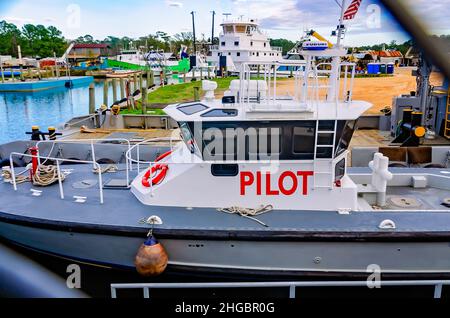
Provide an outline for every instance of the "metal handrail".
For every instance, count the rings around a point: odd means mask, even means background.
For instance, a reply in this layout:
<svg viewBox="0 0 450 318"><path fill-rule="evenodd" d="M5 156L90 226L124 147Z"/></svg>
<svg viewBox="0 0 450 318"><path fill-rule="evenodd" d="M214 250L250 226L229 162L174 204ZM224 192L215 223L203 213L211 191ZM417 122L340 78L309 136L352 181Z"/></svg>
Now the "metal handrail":
<svg viewBox="0 0 450 318"><path fill-rule="evenodd" d="M88 164L92 164L96 170L98 169L99 186L100 202L102 204L104 203L103 188L102 173L100 164L94 161L90 161L71 159L65 159L48 157L45 159L55 161L57 165L58 179L60 194L62 201L64 198L64 190L62 184L62 180L60 170L60 162L67 162ZM40 163L40 158L39 154L37 155L30 155L16 152L12 152L10 155L10 165L12 182L14 190L16 191L18 190L13 162L13 157L20 157L37 158Z"/></svg>
<svg viewBox="0 0 450 318"><path fill-rule="evenodd" d="M102 142L109 141L115 141L126 142L129 151L131 148L131 144L130 140L123 138L104 138L102 139L70 139L64 140L66 139L52 140L41 140L36 143L36 146L39 150L39 145L42 143L54 143L52 144L61 143L59 144L68 143L73 143L82 144L86 142L90 142L91 148L91 156L93 161L96 161L94 142L96 143L102 141ZM130 186L130 181L129 172L134 170L132 166L128 166L128 160L126 160L126 176L127 186ZM50 156L53 151L53 146L47 155ZM43 156L44 160L48 160L50 159ZM41 164L41 157L39 157L39 164Z"/></svg>
<svg viewBox="0 0 450 318"><path fill-rule="evenodd" d="M434 298L439 300L442 296L442 287L450 285L450 280L419 280L391 281L383 280L378 282L360 281L314 281L292 282L236 282L214 283L147 283L125 284L111 284L111 298L117 299L117 290L124 289L143 289L143 294L144 298L150 298L150 289L184 289L235 288L274 288L285 287L289 288L289 299L296 299L296 287L369 287L371 283L376 284L380 287L425 286L434 286Z"/></svg>

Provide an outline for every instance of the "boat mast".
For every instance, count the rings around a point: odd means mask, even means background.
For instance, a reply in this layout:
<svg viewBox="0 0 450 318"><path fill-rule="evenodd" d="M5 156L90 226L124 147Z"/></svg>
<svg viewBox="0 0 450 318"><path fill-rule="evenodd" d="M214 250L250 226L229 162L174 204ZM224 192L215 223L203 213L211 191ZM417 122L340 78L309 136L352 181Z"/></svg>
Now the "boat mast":
<svg viewBox="0 0 450 318"><path fill-rule="evenodd" d="M196 55L196 38L195 21L195 13L193 10L191 13L192 17L193 31L193 47L194 55Z"/></svg>
<svg viewBox="0 0 450 318"><path fill-rule="evenodd" d="M337 91L338 79L340 75L340 71L339 66L341 61L339 56L335 56L332 61L332 71L330 77L330 86L327 97L327 101L332 102L337 100ZM341 41L343 29L343 23L346 6L346 0L342 0L341 9L341 13L339 21L336 48L338 51L341 47Z"/></svg>

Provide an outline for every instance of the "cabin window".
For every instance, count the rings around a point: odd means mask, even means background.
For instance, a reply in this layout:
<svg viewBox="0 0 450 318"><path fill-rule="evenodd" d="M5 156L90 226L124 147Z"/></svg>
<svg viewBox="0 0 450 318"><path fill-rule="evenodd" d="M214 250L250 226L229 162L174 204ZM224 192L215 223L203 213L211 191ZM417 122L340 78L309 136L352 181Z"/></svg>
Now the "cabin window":
<svg viewBox="0 0 450 318"><path fill-rule="evenodd" d="M238 175L239 173L239 166L236 164L215 164L211 165L211 172L213 176L218 177L234 177Z"/></svg>
<svg viewBox="0 0 450 318"><path fill-rule="evenodd" d="M215 109L201 115L201 117L236 117L238 114L238 110L236 109Z"/></svg>
<svg viewBox="0 0 450 318"><path fill-rule="evenodd" d="M224 32L227 33L234 33L234 28L231 24L231 26L224 26Z"/></svg>
<svg viewBox="0 0 450 318"><path fill-rule="evenodd" d="M251 41L250 44L250 46L253 46L253 41Z"/></svg>
<svg viewBox="0 0 450 318"><path fill-rule="evenodd" d="M259 52L257 52L256 55L257 56L259 57Z"/></svg>
<svg viewBox="0 0 450 318"><path fill-rule="evenodd" d="M195 145L193 136L191 131L187 123L180 123L180 130L182 138L191 153L195 153Z"/></svg>
<svg viewBox="0 0 450 318"><path fill-rule="evenodd" d="M221 53L218 53L218 56L221 56Z"/></svg>
<svg viewBox="0 0 450 318"><path fill-rule="evenodd" d="M246 31L246 26L244 25L237 25L236 28L236 32L239 33L245 33Z"/></svg>
<svg viewBox="0 0 450 318"><path fill-rule="evenodd" d="M299 154L307 156L314 156L315 138L315 129L314 122L312 121L310 122L305 122L302 127L293 127L293 134L292 138L293 144L293 154Z"/></svg>
<svg viewBox="0 0 450 318"><path fill-rule="evenodd" d="M318 140L317 144L319 145L332 146L334 141L334 134L330 133L326 133L324 134L318 134Z"/></svg>
<svg viewBox="0 0 450 318"><path fill-rule="evenodd" d="M195 135L196 142L202 153L204 160L221 161L227 160L231 161L238 160L275 160L280 159L282 135L282 127L269 127L272 125L265 125L258 123L244 124L246 123L229 123L229 124L210 122L203 122L199 135Z"/></svg>
<svg viewBox="0 0 450 318"><path fill-rule="evenodd" d="M242 53L238 52L236 54L238 57L242 55L240 54Z"/></svg>
<svg viewBox="0 0 450 318"><path fill-rule="evenodd" d="M178 107L177 109L186 115L192 115L208 109L208 107L202 104L198 103L194 104L192 104Z"/></svg>
<svg viewBox="0 0 450 318"><path fill-rule="evenodd" d="M336 164L335 169L335 181L339 181L340 180L345 176L346 168L346 160L345 158L340 161L340 162Z"/></svg>
<svg viewBox="0 0 450 318"><path fill-rule="evenodd" d="M226 42L221 42L221 46L225 46L226 44Z"/></svg>
<svg viewBox="0 0 450 318"><path fill-rule="evenodd" d="M239 46L239 41L235 41L234 44L235 46Z"/></svg>
<svg viewBox="0 0 450 318"><path fill-rule="evenodd" d="M339 140L337 140L337 143L336 156L338 156L348 149L352 138L354 133L356 129L356 121L349 121L347 122L340 122L338 123L337 132L337 139L339 135L340 136L341 136Z"/></svg>
<svg viewBox="0 0 450 318"><path fill-rule="evenodd" d="M319 121L319 131L326 131L333 132L335 127L335 121L333 120L323 120Z"/></svg>
<svg viewBox="0 0 450 318"><path fill-rule="evenodd" d="M267 45L267 43L264 43L264 47L268 46Z"/></svg>
<svg viewBox="0 0 450 318"><path fill-rule="evenodd" d="M231 56L231 52L228 52L228 55Z"/></svg>

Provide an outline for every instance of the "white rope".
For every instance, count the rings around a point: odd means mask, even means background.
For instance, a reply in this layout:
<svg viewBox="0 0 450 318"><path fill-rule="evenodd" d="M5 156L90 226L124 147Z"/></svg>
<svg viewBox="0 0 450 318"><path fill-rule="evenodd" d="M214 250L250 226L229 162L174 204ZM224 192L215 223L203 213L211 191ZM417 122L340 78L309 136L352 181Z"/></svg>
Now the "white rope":
<svg viewBox="0 0 450 318"><path fill-rule="evenodd" d="M94 174L99 174L100 171L103 175L105 173L116 173L120 170L119 169L116 165L108 165L108 166L104 168L100 168L100 169L97 167L92 170Z"/></svg>
<svg viewBox="0 0 450 318"><path fill-rule="evenodd" d="M33 184L37 186L40 186L45 187L51 185L56 182L58 181L58 174L60 174L61 181L64 181L66 176L62 173L59 172L56 166L41 166L43 165L39 166L33 178Z"/></svg>
<svg viewBox="0 0 450 318"><path fill-rule="evenodd" d="M265 205L267 206L262 206L256 209L239 207L235 206L236 207L224 208L218 209L219 212L223 212L229 214L236 214L241 216L252 220L266 227L268 227L269 226L254 217L273 211L273 206L271 205Z"/></svg>
<svg viewBox="0 0 450 318"><path fill-rule="evenodd" d="M12 173L10 167L3 167L2 170L2 178L4 182L8 183L13 184L12 175ZM28 172L28 168L20 173L16 174L16 183L19 184L27 182L31 181L29 176L23 176L24 173Z"/></svg>

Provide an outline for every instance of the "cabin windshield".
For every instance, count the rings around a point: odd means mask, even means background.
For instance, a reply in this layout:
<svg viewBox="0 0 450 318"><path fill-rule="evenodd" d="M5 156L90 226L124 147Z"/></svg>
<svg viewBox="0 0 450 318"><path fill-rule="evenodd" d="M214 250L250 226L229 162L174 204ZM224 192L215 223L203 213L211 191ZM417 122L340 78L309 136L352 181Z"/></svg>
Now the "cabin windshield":
<svg viewBox="0 0 450 318"><path fill-rule="evenodd" d="M347 150L355 128L355 121L336 121L332 120L326 121L303 120L301 121L286 121L264 122L260 121L240 122L193 122L180 124L184 141L191 151L197 148L200 152L200 156L206 161L217 161L286 160L311 160L315 158L333 159ZM333 131L336 124L336 134L323 132ZM329 146L335 144L334 148Z"/></svg>
<svg viewBox="0 0 450 318"><path fill-rule="evenodd" d="M224 26L223 27L223 32L226 33L234 33L234 26L232 25L226 25Z"/></svg>
<svg viewBox="0 0 450 318"><path fill-rule="evenodd" d="M236 33L245 33L247 29L247 26L243 25L236 25Z"/></svg>

